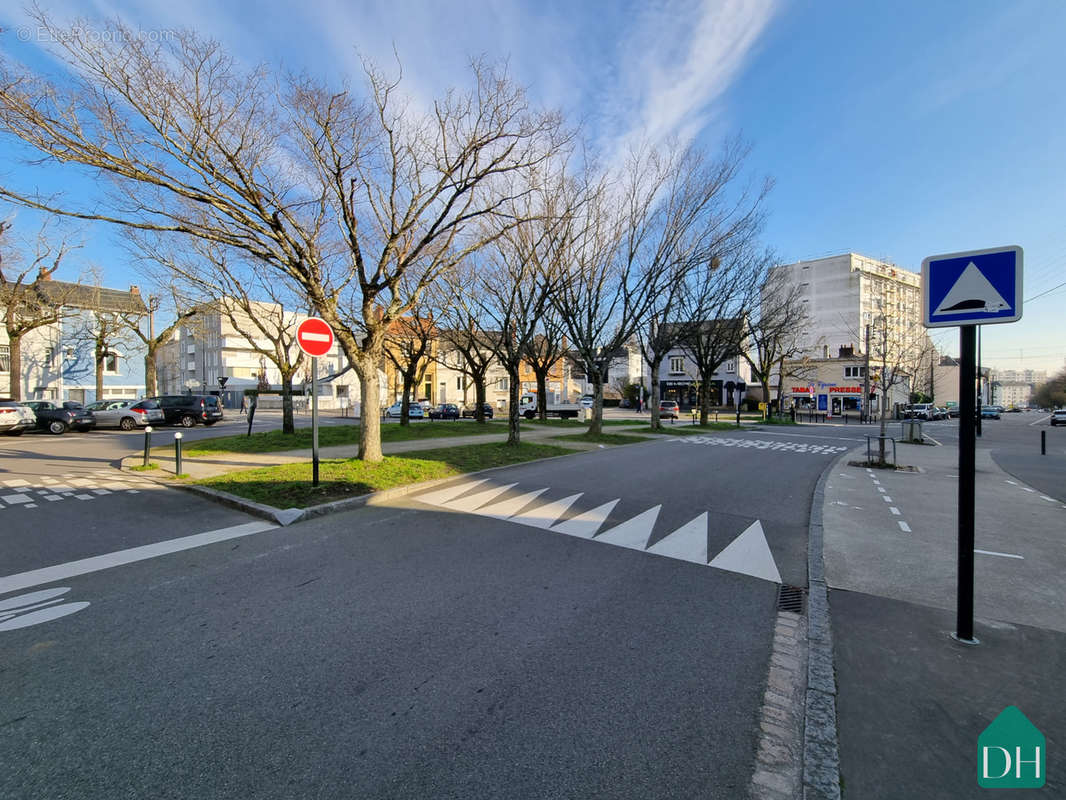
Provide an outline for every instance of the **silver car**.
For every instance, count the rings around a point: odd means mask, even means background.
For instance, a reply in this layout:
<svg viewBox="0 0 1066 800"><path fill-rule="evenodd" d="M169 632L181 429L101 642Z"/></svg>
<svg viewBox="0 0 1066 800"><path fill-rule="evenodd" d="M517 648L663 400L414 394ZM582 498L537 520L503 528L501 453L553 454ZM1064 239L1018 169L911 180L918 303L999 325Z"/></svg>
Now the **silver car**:
<svg viewBox="0 0 1066 800"><path fill-rule="evenodd" d="M163 424L165 415L158 403L152 400L116 400L110 401L106 400L91 404L87 408L92 412L98 427L118 427L124 430L132 430L137 427L142 427L152 424Z"/></svg>

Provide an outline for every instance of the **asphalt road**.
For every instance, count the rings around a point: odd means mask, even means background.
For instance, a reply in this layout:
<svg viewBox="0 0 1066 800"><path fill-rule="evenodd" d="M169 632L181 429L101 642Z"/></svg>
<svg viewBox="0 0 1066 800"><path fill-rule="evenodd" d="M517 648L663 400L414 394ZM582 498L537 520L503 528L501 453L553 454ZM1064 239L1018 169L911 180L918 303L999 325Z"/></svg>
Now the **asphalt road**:
<svg viewBox="0 0 1066 800"><path fill-rule="evenodd" d="M814 481L854 433L828 428L646 443L498 470L461 492L418 496L21 589L25 593L63 590L68 617L0 633L0 748L6 753L0 795L24 798L109 797L623 798L738 797L748 791L776 607L777 583L750 574L778 568L783 582L804 584L807 523ZM570 535L543 527L566 504L555 527L569 526ZM482 504L469 498L498 489Z"/></svg>

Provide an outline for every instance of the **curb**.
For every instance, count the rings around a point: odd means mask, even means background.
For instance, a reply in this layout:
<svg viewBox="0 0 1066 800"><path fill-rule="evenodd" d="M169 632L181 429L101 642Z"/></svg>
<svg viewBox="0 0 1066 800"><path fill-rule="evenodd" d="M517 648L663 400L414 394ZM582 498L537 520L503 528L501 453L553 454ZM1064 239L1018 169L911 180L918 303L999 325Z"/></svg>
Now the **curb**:
<svg viewBox="0 0 1066 800"><path fill-rule="evenodd" d="M288 526L296 522L376 504L434 487L458 479L532 463L540 463L552 460L572 457L595 451L586 449L546 458L487 468L473 472L463 473L429 481L386 489L355 497L347 498L304 508L281 509L249 500L223 491L151 476L146 473L137 473L159 485L182 490L205 497L221 504L283 526ZM141 459L140 455L124 457L119 460L119 470L129 471L125 464L126 458Z"/></svg>
<svg viewBox="0 0 1066 800"><path fill-rule="evenodd" d="M826 483L834 470L849 457L850 450L837 457L821 474L815 488L810 514L808 553L808 669L803 740L803 800L837 800L841 797L836 702L836 689L831 625L823 555L823 508Z"/></svg>

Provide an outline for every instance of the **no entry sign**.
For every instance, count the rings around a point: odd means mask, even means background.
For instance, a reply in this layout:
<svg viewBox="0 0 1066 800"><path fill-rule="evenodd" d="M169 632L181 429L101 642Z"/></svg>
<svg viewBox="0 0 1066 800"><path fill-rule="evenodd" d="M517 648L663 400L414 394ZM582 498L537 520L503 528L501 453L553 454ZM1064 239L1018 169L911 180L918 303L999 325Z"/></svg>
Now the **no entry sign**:
<svg viewBox="0 0 1066 800"><path fill-rule="evenodd" d="M308 355L315 357L326 355L332 348L334 343L334 335L332 330L326 322L319 318L308 318L298 325L296 337L297 343L301 350Z"/></svg>

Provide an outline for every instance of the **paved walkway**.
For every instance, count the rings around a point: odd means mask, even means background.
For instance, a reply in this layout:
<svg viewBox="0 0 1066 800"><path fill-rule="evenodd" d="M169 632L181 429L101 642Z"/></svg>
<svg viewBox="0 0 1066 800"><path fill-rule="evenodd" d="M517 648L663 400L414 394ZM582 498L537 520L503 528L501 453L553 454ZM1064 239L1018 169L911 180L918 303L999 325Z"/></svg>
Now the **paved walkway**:
<svg viewBox="0 0 1066 800"><path fill-rule="evenodd" d="M1034 489L1001 470L986 450L977 450L975 592L977 647L960 644L948 635L955 630L958 471L956 448L899 444L899 461L922 471L909 473L847 466L848 459L862 458L859 449L840 460L827 481L823 507L825 563L834 641L841 773L845 797L880 798L918 797L967 798L980 796L978 736L1007 706L1016 705L1047 738L1047 785L1042 796L1066 797L1066 484L1053 495Z"/></svg>
<svg viewBox="0 0 1066 800"><path fill-rule="evenodd" d="M183 456L182 471L194 479L206 478L239 470L311 461L312 455L310 447L296 450L267 453L220 453L211 455ZM502 430L498 433L418 439L399 442L382 443L383 454L388 455L426 450L506 441L506 432ZM583 423L574 423L572 427L531 425L523 427L520 438L525 442L539 442L562 445L576 450L595 449L601 446L595 443L576 441L556 441L552 438L583 433L587 429ZM353 458L359 454L358 444L324 447L319 448L320 459ZM173 448L153 450L151 458L164 472L173 474L175 466ZM632 434L644 427L636 420L634 426L611 425L604 428L605 433L625 433ZM141 456L131 456L124 460L124 467L135 466L141 463ZM647 433L648 438L658 435Z"/></svg>

